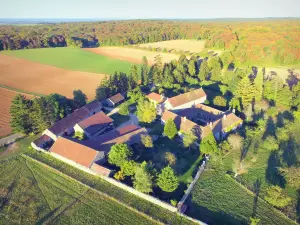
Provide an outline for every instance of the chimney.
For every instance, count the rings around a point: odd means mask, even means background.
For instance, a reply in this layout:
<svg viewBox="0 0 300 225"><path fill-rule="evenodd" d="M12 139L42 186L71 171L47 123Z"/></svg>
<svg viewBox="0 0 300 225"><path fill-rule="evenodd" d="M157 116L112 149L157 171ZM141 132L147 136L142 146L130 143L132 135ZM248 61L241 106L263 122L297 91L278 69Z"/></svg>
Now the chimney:
<svg viewBox="0 0 300 225"><path fill-rule="evenodd" d="M226 121L226 117L227 117L225 113L223 116L224 121L225 119Z"/></svg>
<svg viewBox="0 0 300 225"><path fill-rule="evenodd" d="M186 121L186 117L183 117L184 123Z"/></svg>
<svg viewBox="0 0 300 225"><path fill-rule="evenodd" d="M209 123L210 128L212 128L212 122Z"/></svg>
<svg viewBox="0 0 300 225"><path fill-rule="evenodd" d="M234 115L235 113L235 109L233 107L232 111Z"/></svg>

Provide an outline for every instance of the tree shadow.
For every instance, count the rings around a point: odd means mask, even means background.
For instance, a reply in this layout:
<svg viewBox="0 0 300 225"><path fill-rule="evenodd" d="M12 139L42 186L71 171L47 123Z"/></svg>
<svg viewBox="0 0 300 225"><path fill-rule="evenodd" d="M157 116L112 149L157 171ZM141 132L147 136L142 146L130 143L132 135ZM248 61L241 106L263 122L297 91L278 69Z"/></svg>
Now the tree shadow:
<svg viewBox="0 0 300 225"><path fill-rule="evenodd" d="M272 136L276 138L277 138L276 135L276 125L272 117L269 117L267 121L266 128L266 130L263 135L263 140L265 140L268 136Z"/></svg>
<svg viewBox="0 0 300 225"><path fill-rule="evenodd" d="M55 214L61 207L62 206L58 206L58 207L53 210L52 210L43 217L40 219L34 224L39 225L45 224L45 222L47 222L54 214L55 216Z"/></svg>
<svg viewBox="0 0 300 225"><path fill-rule="evenodd" d="M190 200L188 200L188 207L186 212L184 213L187 214L187 215L202 221L210 225L221 225L219 224L226 225L245 225L249 223L245 220L240 220L227 213L223 211L217 211L219 212L212 211L205 207L193 202Z"/></svg>
<svg viewBox="0 0 300 225"><path fill-rule="evenodd" d="M280 144L280 148L283 149L282 158L283 162L287 164L288 167L290 167L296 164L297 162L296 147L294 143L293 139L290 138L288 141L281 142Z"/></svg>
<svg viewBox="0 0 300 225"><path fill-rule="evenodd" d="M259 194L260 193L261 181L260 179L256 179L255 183L253 185L255 196L254 195L253 206L253 212L252 217L256 217L257 209Z"/></svg>
<svg viewBox="0 0 300 225"><path fill-rule="evenodd" d="M266 174L265 176L268 183L273 185L277 185L283 188L285 187L286 183L285 177L281 175L279 171L279 167L281 166L280 160L280 156L278 152L279 151L272 151L269 157L268 161L268 165L266 169Z"/></svg>
<svg viewBox="0 0 300 225"><path fill-rule="evenodd" d="M296 75L292 69L288 69L289 74L287 79L286 80L287 83L290 89L294 88L292 87L298 84L299 80Z"/></svg>
<svg viewBox="0 0 300 225"><path fill-rule="evenodd" d="M296 219L299 224L300 222L300 190L297 190L297 198L296 209L296 213L297 219Z"/></svg>
<svg viewBox="0 0 300 225"><path fill-rule="evenodd" d="M260 111L256 113L256 111L253 115L253 121L257 121L264 118L265 113L262 108Z"/></svg>

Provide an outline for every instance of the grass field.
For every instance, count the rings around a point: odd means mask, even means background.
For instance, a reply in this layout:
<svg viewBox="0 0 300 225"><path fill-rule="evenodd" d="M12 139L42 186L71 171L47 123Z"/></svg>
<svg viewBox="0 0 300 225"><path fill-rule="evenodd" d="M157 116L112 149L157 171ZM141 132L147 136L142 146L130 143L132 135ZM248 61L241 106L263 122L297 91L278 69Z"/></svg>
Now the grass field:
<svg viewBox="0 0 300 225"><path fill-rule="evenodd" d="M17 142L14 151L10 151L6 154L0 155L0 160L5 161L9 160L13 160L20 157L19 154L26 154L62 172L79 181L92 187L97 190L106 194L116 199L121 202L138 210L139 211L144 213L156 220L166 224L182 225L191 224L196 224L178 215L149 202L111 184L100 178L86 173L72 166L50 156L44 153L40 153L34 150L30 150L28 147L31 141L38 137L32 136L23 139ZM94 209L90 207L76 213L84 217L84 216L93 217L95 218L99 212ZM62 224L75 224L68 222L63 221L69 221L61 217ZM95 224L96 222L89 221L89 223L80 223L74 222L77 224ZM106 205L97 206L98 209L103 211L105 209L101 209ZM121 222L116 222L114 223L108 223L111 224L124 224ZM118 217L122 216L122 211L120 215L114 215L114 217ZM1 152L6 152L6 149L1 149ZM88 216L93 211L95 215ZM72 214L71 217L77 217L77 215ZM86 212L86 215L81 214ZM1 217L1 210L0 212L0 219ZM4 173L0 175L6 175ZM95 204L91 202L90 204ZM67 212L71 212L71 210Z"/></svg>
<svg viewBox="0 0 300 225"><path fill-rule="evenodd" d="M63 69L79 71L96 73L105 74L113 74L115 71L129 73L131 65L131 63L97 54L80 49L72 48L51 48L29 49L24 50L8 51L2 52L3 54L32 61L54 66Z"/></svg>
<svg viewBox="0 0 300 225"><path fill-rule="evenodd" d="M171 41L166 41L150 43L138 45L140 47L148 47L164 49L165 47L168 51L172 52L173 51L187 51L192 53L196 53L200 52L205 48L204 43L205 45L205 41L189 40L169 40Z"/></svg>
<svg viewBox="0 0 300 225"><path fill-rule="evenodd" d="M187 213L188 215L199 219L212 225L216 224L238 224L236 225L245 224L249 224L249 218L254 214L261 219L260 224L279 225L286 225L297 224L288 218L248 190L243 187L232 178L225 174L213 171L205 171L201 176L199 180L191 194L191 198L188 203L188 209Z"/></svg>
<svg viewBox="0 0 300 225"><path fill-rule="evenodd" d="M142 63L142 57L146 55L149 65L155 64L154 63L154 58L159 54L162 58L163 63L167 63L173 60L178 60L179 56L177 54L167 53L158 52L132 48L120 47L101 47L97 48L89 48L85 49L85 50L96 53L102 55L111 57L117 59L139 64Z"/></svg>
<svg viewBox="0 0 300 225"><path fill-rule="evenodd" d="M20 157L7 161L2 161L0 165L1 171L0 189L1 205L0 224L94 224L101 221L101 224L157 224L157 223L142 215L82 185L76 182L56 173L50 169L46 168L36 162Z"/></svg>
<svg viewBox="0 0 300 225"><path fill-rule="evenodd" d="M11 102L13 99L18 93L18 92L10 90L0 87L0 106L1 104L0 111L0 137L6 136L12 132L12 130L10 126L10 110ZM33 98L33 96L31 95L25 94L25 96L28 98ZM22 94L24 95L23 93L20 94Z"/></svg>

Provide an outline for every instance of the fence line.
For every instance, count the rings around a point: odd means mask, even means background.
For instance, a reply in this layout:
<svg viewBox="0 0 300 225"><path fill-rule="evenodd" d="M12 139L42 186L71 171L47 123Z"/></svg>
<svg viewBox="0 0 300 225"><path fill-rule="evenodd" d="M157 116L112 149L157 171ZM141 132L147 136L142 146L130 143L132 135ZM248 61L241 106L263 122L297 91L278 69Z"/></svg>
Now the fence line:
<svg viewBox="0 0 300 225"><path fill-rule="evenodd" d="M178 206L178 211L181 212L182 207L184 204L184 203L190 194L199 178L200 178L200 176L204 170L205 169L206 161L203 161L197 172L197 173L194 179L190 185L189 186L181 200L179 201Z"/></svg>

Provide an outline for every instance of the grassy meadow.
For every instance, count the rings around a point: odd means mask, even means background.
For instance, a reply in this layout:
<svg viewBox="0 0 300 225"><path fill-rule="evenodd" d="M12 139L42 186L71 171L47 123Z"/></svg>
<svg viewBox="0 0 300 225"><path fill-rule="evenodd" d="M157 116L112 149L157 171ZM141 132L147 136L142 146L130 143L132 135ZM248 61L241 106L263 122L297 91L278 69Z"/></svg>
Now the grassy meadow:
<svg viewBox="0 0 300 225"><path fill-rule="evenodd" d="M49 48L33 49L29 49L13 51L3 51L2 54L37 62L53 66L64 69L79 71L90 72L105 74L111 74L115 72L115 71L129 73L130 69L132 63L120 60L97 54L80 49L74 48L61 47L59 48Z"/></svg>

